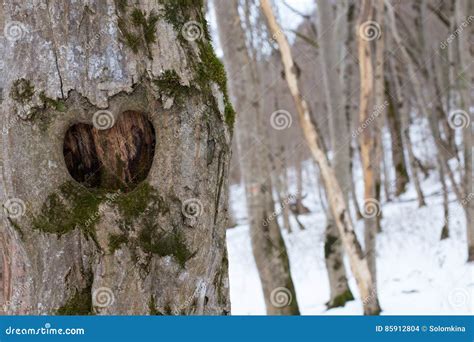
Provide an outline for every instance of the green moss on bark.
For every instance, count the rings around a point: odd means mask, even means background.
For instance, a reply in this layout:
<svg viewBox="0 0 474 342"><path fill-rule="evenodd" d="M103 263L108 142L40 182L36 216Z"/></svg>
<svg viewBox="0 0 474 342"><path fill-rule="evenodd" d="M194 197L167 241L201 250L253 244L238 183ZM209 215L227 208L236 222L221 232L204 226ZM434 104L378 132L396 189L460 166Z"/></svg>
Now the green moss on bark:
<svg viewBox="0 0 474 342"><path fill-rule="evenodd" d="M226 104L225 105L225 119L226 123L230 129L233 129L235 123L236 113L231 103L227 100Z"/></svg>
<svg viewBox="0 0 474 342"><path fill-rule="evenodd" d="M167 232L162 229L158 225L154 224L152 220L148 220L140 232L138 239L140 247L146 252L158 255L162 257L167 256L172 256L179 265L184 268L187 261L194 256L197 252L192 252L188 249L183 232L180 230L175 228L172 232Z"/></svg>
<svg viewBox="0 0 474 342"><path fill-rule="evenodd" d="M89 286L81 290L77 290L73 296L69 298L67 302L56 311L58 315L92 315L92 304L91 287Z"/></svg>
<svg viewBox="0 0 474 342"><path fill-rule="evenodd" d="M31 81L23 78L21 78L14 81L12 85L10 93L10 97L17 102L24 104L32 100L35 93L35 89Z"/></svg>
<svg viewBox="0 0 474 342"><path fill-rule="evenodd" d="M182 46L192 54L194 50L191 44L197 44L199 51L197 58L198 62L193 63L195 75L194 82L198 85L205 97L212 97L211 87L211 83L216 83L224 95L225 113L225 122L232 131L235 120L235 112L229 99L227 91L226 78L227 78L224 66L215 54L212 44L206 19L202 12L203 3L202 0L159 0L163 7L163 11L162 15L166 21L172 24L177 33ZM185 39L182 32L184 25L192 20L199 26L197 29L202 30L201 37L191 42ZM214 110L218 110L215 99L211 98L211 102ZM190 61L194 62L195 58Z"/></svg>
<svg viewBox="0 0 474 342"><path fill-rule="evenodd" d="M338 237L330 235L327 235L326 238L324 248L325 256L326 260L333 252L333 245L338 241Z"/></svg>
<svg viewBox="0 0 474 342"><path fill-rule="evenodd" d="M201 27L203 36L209 41L211 38L205 17L202 13L203 4L203 0L159 0L159 3L164 7L161 15L166 21L173 25L173 27L179 34L178 38L182 41L185 40L181 33L183 26L190 21L196 21Z"/></svg>
<svg viewBox="0 0 474 342"><path fill-rule="evenodd" d="M140 50L144 50L149 58L152 58L151 50L150 48L151 44L156 43L156 25L160 17L153 11L147 14L142 10L136 7L131 10L130 14L127 13L127 3L122 1L116 1L118 21L117 20L118 27L123 39L123 43L131 49L136 55Z"/></svg>
<svg viewBox="0 0 474 342"><path fill-rule="evenodd" d="M167 207L161 197L157 193L155 189L147 182L143 182L136 187L133 191L119 195L115 202L122 217L126 223L131 223L131 221L143 214L148 207L150 203L154 203L159 206L158 211L166 211Z"/></svg>
<svg viewBox="0 0 474 342"><path fill-rule="evenodd" d="M341 307L345 305L345 303L354 299L352 292L351 293L350 289L347 289L346 291L334 298L334 299L332 302L328 303L327 307L330 308Z"/></svg>
<svg viewBox="0 0 474 342"><path fill-rule="evenodd" d="M64 112L66 108L66 106L64 100L58 99L60 100L57 100L47 97L44 91L42 91L39 95L40 100L43 102L43 108L47 109L50 108L60 112Z"/></svg>
<svg viewBox="0 0 474 342"><path fill-rule="evenodd" d="M149 310L149 315L161 315L159 311L157 310L155 301L155 297L152 295L151 294L150 300L148 304Z"/></svg>
<svg viewBox="0 0 474 342"><path fill-rule="evenodd" d="M114 253L117 249L119 249L122 244L126 244L128 242L128 238L127 235L122 233L123 234L109 234L108 238L108 242L109 248L110 253Z"/></svg>
<svg viewBox="0 0 474 342"><path fill-rule="evenodd" d="M177 104L182 104L186 98L187 98L191 95L196 93L196 88L192 86L186 86L181 84L180 79L176 71L172 70L166 70L161 76L153 80L153 82L159 89L160 93L173 98Z"/></svg>
<svg viewBox="0 0 474 342"><path fill-rule="evenodd" d="M80 185L73 182L65 182L57 191L50 194L45 201L41 209L41 214L33 218L33 228L45 232L61 235L71 231L76 228L80 228L89 236L95 236L94 225L100 219L99 210L99 205L105 198L105 193L98 190L87 189Z"/></svg>
<svg viewBox="0 0 474 342"><path fill-rule="evenodd" d="M169 213L169 207L162 197L157 194L156 190L146 182L139 184L136 189L128 193L116 193L114 199L109 199L107 190L98 189L88 189L77 183L71 181L65 183L47 197L42 206L40 214L32 218L32 228L43 232L62 235L76 229L81 229L86 235L92 237L95 241L95 226L101 218L99 207L102 202L117 208L121 217L120 221L126 226L145 213L154 219L159 215ZM109 249L111 254L123 244L129 242L128 236L125 232L120 234L109 234Z"/></svg>
<svg viewBox="0 0 474 342"><path fill-rule="evenodd" d="M22 230L18 223L10 218L11 217L7 217L8 220L13 227L17 232L19 235L22 240L24 236L24 235Z"/></svg>

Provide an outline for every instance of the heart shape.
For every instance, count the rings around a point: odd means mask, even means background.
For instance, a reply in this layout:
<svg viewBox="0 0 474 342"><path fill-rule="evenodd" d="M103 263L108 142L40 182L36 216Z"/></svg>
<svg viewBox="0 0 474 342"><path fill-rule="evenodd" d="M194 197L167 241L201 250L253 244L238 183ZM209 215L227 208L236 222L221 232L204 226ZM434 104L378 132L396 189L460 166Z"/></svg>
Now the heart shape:
<svg viewBox="0 0 474 342"><path fill-rule="evenodd" d="M155 150L155 131L152 124L141 112L128 111L121 114L113 126L107 129L99 129L90 124L80 123L72 125L67 131L64 139L63 152L66 165L71 176L78 182L89 188L100 188L108 190L121 190L125 192L132 190L138 184L146 179L152 164Z"/></svg>

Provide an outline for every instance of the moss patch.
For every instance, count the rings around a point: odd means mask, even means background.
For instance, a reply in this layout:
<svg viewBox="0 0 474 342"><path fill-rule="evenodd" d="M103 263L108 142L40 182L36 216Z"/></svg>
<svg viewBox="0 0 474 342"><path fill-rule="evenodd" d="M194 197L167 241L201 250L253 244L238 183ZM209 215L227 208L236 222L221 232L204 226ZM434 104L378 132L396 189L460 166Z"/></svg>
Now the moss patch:
<svg viewBox="0 0 474 342"><path fill-rule="evenodd" d="M173 27L177 32L181 32L183 25L192 20L198 22L203 30L203 35L209 41L211 38L205 17L202 13L203 4L203 0L159 0L159 3L164 7L161 15L166 21L173 25ZM179 40L184 40L183 36L179 33Z"/></svg>
<svg viewBox="0 0 474 342"><path fill-rule="evenodd" d="M200 62L195 67L195 75L196 73L195 81L206 94L212 94L210 87L212 83L216 83L219 87L224 97L225 112L224 113L226 123L232 131L236 114L229 99L227 88L227 77L224 66L215 53L211 43L208 41L199 41L200 52L199 55ZM211 95L211 99L214 109L218 111L216 100Z"/></svg>
<svg viewBox="0 0 474 342"><path fill-rule="evenodd" d="M152 315L161 315L161 313L157 310L155 301L155 297L152 295L151 294L150 300L148 304L149 310L149 314Z"/></svg>
<svg viewBox="0 0 474 342"><path fill-rule="evenodd" d="M233 128L235 123L236 113L231 103L227 100L226 104L225 105L225 121L228 127L231 129Z"/></svg>
<svg viewBox="0 0 474 342"><path fill-rule="evenodd" d="M334 298L334 300L330 303L327 304L328 309L330 308L341 307L345 305L345 303L354 299L352 292L351 293L350 289L347 289L345 292Z"/></svg>
<svg viewBox="0 0 474 342"><path fill-rule="evenodd" d="M156 25L160 17L153 11L147 14L142 10L136 7L131 10L129 14L127 13L128 5L126 1L118 0L116 2L118 21L118 26L123 39L124 44L127 46L136 54L141 50L145 50L149 58L152 58L150 47L152 44L156 42Z"/></svg>
<svg viewBox="0 0 474 342"><path fill-rule="evenodd" d="M43 102L43 105L45 109L51 108L58 111L63 112L65 111L66 107L64 100L57 100L47 97L44 91L42 91L39 95L40 100Z"/></svg>
<svg viewBox="0 0 474 342"><path fill-rule="evenodd" d="M12 85L10 93L10 97L14 100L22 104L24 104L30 101L34 95L35 91L35 89L33 85L29 80L22 78L15 80Z"/></svg>
<svg viewBox="0 0 474 342"><path fill-rule="evenodd" d="M160 93L165 94L166 96L174 98L175 102L182 104L184 100L192 94L196 93L196 88L190 86L186 86L181 84L180 79L176 71L172 70L166 70L161 76L153 80L153 82L159 89Z"/></svg>
<svg viewBox="0 0 474 342"><path fill-rule="evenodd" d="M208 98L214 110L218 112L216 101L212 96L211 88L211 83L216 83L224 95L225 113L225 122L232 131L235 118L235 113L230 102L227 91L225 67L215 54L212 44L210 43L211 39L206 19L202 12L203 3L202 0L159 0L163 7L163 11L162 15L166 21L173 25L174 29L178 34L178 38L184 48L194 55L194 49L191 48L191 44L197 44L199 51L197 59L193 58L191 60L195 75L194 81L199 87L204 96ZM183 26L190 21L196 21L202 31L203 39L198 39L191 43L185 39L181 33ZM198 62L193 62L198 59Z"/></svg>
<svg viewBox="0 0 474 342"><path fill-rule="evenodd" d="M56 234L60 236L77 228L82 230L88 236L95 240L95 226L101 218L99 207L102 202L117 208L121 217L119 222L123 228L131 225L135 219L143 215L145 224L151 224L147 221L155 220L157 216L169 213L169 207L162 197L146 182L141 183L137 188L128 193L117 193L112 201L107 195L108 191L96 189L88 189L74 182L66 182L48 196L41 208L41 214L32 217L32 228L43 232ZM123 244L137 245L136 239L130 241L127 231L119 234L109 234L108 243L110 253L114 252ZM184 255L180 244L181 240L176 240L177 248L176 253L181 261Z"/></svg>
<svg viewBox="0 0 474 342"><path fill-rule="evenodd" d="M199 56L201 62L197 64L197 75L196 82L202 86L200 87L206 88L210 86L210 81L217 83L221 89L221 91L227 96L227 90L226 86L227 78L224 66L215 54L211 43L207 41L205 42L200 42L199 45L200 49Z"/></svg>
<svg viewBox="0 0 474 342"><path fill-rule="evenodd" d="M65 182L57 191L50 194L43 204L40 215L33 218L33 228L49 233L54 233L60 235L64 234L76 228L80 228L89 236L95 236L94 225L100 219L99 207L100 203L106 198L105 193L98 190L91 190L72 182Z"/></svg>
<svg viewBox="0 0 474 342"><path fill-rule="evenodd" d="M326 260L333 252L333 246L338 240L338 238L336 236L328 235L326 237L324 248L325 256Z"/></svg>
<svg viewBox="0 0 474 342"><path fill-rule="evenodd" d="M126 243L128 242L128 238L127 235L123 234L109 234L108 238L108 242L109 248L110 253L114 253L117 249L119 249L121 245Z"/></svg>
<svg viewBox="0 0 474 342"><path fill-rule="evenodd" d="M165 203L161 196L159 196L154 188L146 182L143 182L136 187L133 191L122 194L116 199L115 203L122 217L126 223L131 223L132 220L144 213L150 203L154 203L157 207L156 211L163 214L169 211L169 207Z"/></svg>
<svg viewBox="0 0 474 342"><path fill-rule="evenodd" d="M17 222L13 220L9 217L7 217L8 220L13 227L17 232L19 235L22 240L24 236L23 232Z"/></svg>
<svg viewBox="0 0 474 342"><path fill-rule="evenodd" d="M77 290L73 296L69 298L67 302L57 310L57 315L88 315L92 314L92 303L91 288L90 286L81 290Z"/></svg>
<svg viewBox="0 0 474 342"><path fill-rule="evenodd" d="M180 266L184 268L186 262L196 254L196 252L191 252L187 247L184 235L181 230L175 229L169 233L164 231L150 220L145 222L144 226L140 232L138 238L140 247L146 252L158 255L162 257L167 256L172 256Z"/></svg>

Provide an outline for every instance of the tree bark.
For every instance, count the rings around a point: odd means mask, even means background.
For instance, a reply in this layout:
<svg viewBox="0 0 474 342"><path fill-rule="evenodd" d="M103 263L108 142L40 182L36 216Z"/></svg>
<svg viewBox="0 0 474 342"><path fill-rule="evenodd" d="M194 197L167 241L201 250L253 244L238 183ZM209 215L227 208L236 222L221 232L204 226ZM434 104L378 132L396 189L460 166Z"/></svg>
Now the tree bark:
<svg viewBox="0 0 474 342"><path fill-rule="evenodd" d="M358 49L360 80L360 96L359 119L359 124L362 128L364 123L376 120L370 124L361 132L360 139L361 154L364 182L364 226L365 250L367 257L369 268L375 283L376 271L376 250L377 216L380 215L380 203L376 198L377 189L376 176L377 171L380 167L380 161L377 157L377 148L376 146L379 142L378 134L377 109L373 106L374 102L374 85L372 59L370 43L372 38L364 34L363 30L366 25L371 22L373 9L371 0L363 0L358 25Z"/></svg>
<svg viewBox="0 0 474 342"><path fill-rule="evenodd" d="M394 60L390 58L390 64L396 99L397 112L400 113L400 122L403 142L405 147L406 146L411 174L411 178L413 182L417 196L419 208L426 205L419 178L418 167L414 153L411 138L409 133L410 115L404 100L398 75Z"/></svg>
<svg viewBox="0 0 474 342"><path fill-rule="evenodd" d="M464 208L466 220L468 259L469 262L474 262L474 204L473 181L473 136L473 132L472 127L474 118L471 112L473 104L471 87L473 83L472 58L469 53L469 37L472 37L472 27L471 32L467 32L458 36L458 46L459 60L458 73L462 75L457 78L461 101L460 106L463 115L465 114L466 123L462 128L464 168L461 181L464 191L464 196L461 202ZM458 27L462 25L466 18L468 11L468 1L464 0L458 0L455 5L456 19Z"/></svg>
<svg viewBox="0 0 474 342"><path fill-rule="evenodd" d="M346 16L341 14L334 25L334 13L331 2L323 0L317 0L318 22L318 40L320 47L320 58L325 92L326 104L328 111L327 115L330 129L330 142L332 154L332 165L339 183L342 188L345 202L348 203L348 194L350 189L349 176L349 144L340 144L340 142L346 140L349 135L347 119L345 112L345 100L340 104L340 96L345 93L342 88L342 81L345 57L338 53L337 43L339 38L337 29L345 25ZM328 214L325 235L325 260L328 272L330 287L330 299L327 306L332 307L344 306L346 301L354 299L348 284L343 258L343 251L338 231L331 212ZM343 13L347 13L348 8L347 1L343 1L338 5L343 7ZM334 63L342 59L342 63Z"/></svg>
<svg viewBox="0 0 474 342"><path fill-rule="evenodd" d="M230 3L215 2L216 15L224 57L229 75L231 92L239 118L236 129L238 148L245 157L241 158L241 166L246 188L247 208L251 235L252 247L262 286L268 315L299 315L299 310L294 285L292 280L289 262L284 241L281 235L280 228L276 219L269 175L267 168L270 164L269 158L263 148L259 138L261 131L260 124L258 91L251 67L251 62L246 43L245 33L242 28L238 10L238 0L234 0Z"/></svg>
<svg viewBox="0 0 474 342"><path fill-rule="evenodd" d="M175 5L171 2L130 2L50 1L40 8L30 1L9 1L0 6L0 17L16 28L1 38L0 53L9 72L2 75L0 86L9 95L0 105L0 119L3 128L11 117L17 118L7 135L1 135L0 200L7 214L1 217L0 244L5 266L3 280L5 308L7 314L140 314L230 314L230 308L225 230L227 218L227 183L230 154L232 108L226 95L224 70L210 46L206 22L199 2ZM95 187L75 180L66 167L67 159L78 170L88 163L80 158L95 154L80 152L71 159L63 155L64 135L77 122L106 140L82 141L88 133L76 135L78 141L70 142L74 148L96 147L96 157L104 162L100 172L106 169L130 186L112 190L99 181ZM120 164L135 175L135 166L143 164L148 157L154 160L144 181L134 185L118 168ZM151 132L138 122L124 117L127 111L138 113L153 127L156 141L149 140Z"/></svg>
<svg viewBox="0 0 474 342"><path fill-rule="evenodd" d="M393 98L391 94L393 90L391 83L387 77L386 84L386 97L388 102L387 113L387 120L389 125L392 144L392 159L395 172L395 196L399 196L405 192L409 180L404 155L405 148L402 136L401 124L400 119L402 115L398 110L401 109L396 105L397 101ZM396 75L392 76L396 78Z"/></svg>
<svg viewBox="0 0 474 342"><path fill-rule="evenodd" d="M328 197L328 201L346 252L348 255L352 271L358 285L364 307L364 314L369 315L375 315L379 314L381 310L378 302L378 298L368 265L356 236L351 218L346 205L341 187L322 147L323 145L315 125L312 120L308 105L306 101L302 96L299 89L296 71L289 44L273 13L269 0L261 0L261 8L267 20L270 31L277 41L285 71L286 80L297 109L299 121L306 141L314 159L318 164Z"/></svg>

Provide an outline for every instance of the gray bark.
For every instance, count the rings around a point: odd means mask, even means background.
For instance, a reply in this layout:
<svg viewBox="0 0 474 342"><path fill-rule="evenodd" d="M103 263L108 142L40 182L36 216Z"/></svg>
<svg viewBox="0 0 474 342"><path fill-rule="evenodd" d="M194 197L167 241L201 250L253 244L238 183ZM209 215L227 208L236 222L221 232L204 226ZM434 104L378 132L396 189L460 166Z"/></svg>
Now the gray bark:
<svg viewBox="0 0 474 342"><path fill-rule="evenodd" d="M468 261L474 262L474 228L473 171L473 145L473 133L472 129L474 117L471 113L471 109L473 105L472 93L471 89L474 75L472 64L472 56L469 52L469 37L472 37L472 27L471 32L467 32L458 36L458 42L459 64L458 74L462 75L457 78L457 84L460 94L461 103L460 107L466 115L467 124L462 127L464 168L462 176L463 196L461 203L464 208L466 220L466 226L468 246ZM460 27L466 19L466 14L468 13L469 3L465 0L458 0L455 5L456 21Z"/></svg>
<svg viewBox="0 0 474 342"><path fill-rule="evenodd" d="M392 159L395 170L395 196L401 195L405 190L406 186L409 182L407 168L405 161L404 154L405 149L404 142L402 138L401 121L400 119L402 115L399 111L400 108L396 100L392 96L392 92L395 93L394 88L388 78L386 81L386 97L388 102L387 113L387 120L389 125L392 145ZM395 74L393 77L397 77Z"/></svg>
<svg viewBox="0 0 474 342"><path fill-rule="evenodd" d="M0 202L7 208L0 222L0 247L4 262L3 283L6 314L228 314L230 310L225 232L227 216L227 182L232 127L226 124L225 109L230 110L222 78L218 80L213 75L225 75L209 43L202 8L192 5L173 6L167 2L144 2L134 5L130 2L80 1L72 2L48 1L43 8L31 0L5 2L0 7L0 22L17 26L8 36L0 37L0 55L7 71L0 80L0 86L6 95L0 106L0 120L3 128L11 122L8 133L0 136ZM86 187L70 178L63 155L63 137L70 126L78 122L91 124L98 109L110 112L108 119L118 121L127 110L143 113L157 132L152 165L145 181L129 192L111 192L107 189ZM107 155L115 155L118 162L128 162L120 153L136 154L139 146L120 146L103 147ZM196 21L199 37L193 41L180 30L190 20ZM131 132L123 132L118 141L129 141Z"/></svg>
<svg viewBox="0 0 474 342"><path fill-rule="evenodd" d="M348 195L350 187L349 172L349 145L341 142L346 140L349 135L347 119L345 111L345 98L340 102L341 94L345 95L342 85L344 75L346 59L338 49L336 45L340 38L345 43L345 37L348 33L346 26L348 7L348 1L340 2L341 13L337 12L338 17L336 18L330 2L323 0L317 0L318 21L318 41L320 48L320 58L328 117L330 130L330 142L332 153L332 166L335 171L336 177L342 188L346 205L348 201ZM325 235L325 259L330 286L330 297L328 307L344 306L345 302L354 299L348 284L345 267L343 261L343 252L340 237L330 210L327 220ZM341 49L344 54L345 49Z"/></svg>
<svg viewBox="0 0 474 342"><path fill-rule="evenodd" d="M417 196L419 207L426 205L423 192L421 186L419 177L418 166L416 163L416 158L414 154L411 138L409 132L410 114L404 100L398 75L394 60L390 58L390 64L392 76L393 78L394 92L396 99L397 112L400 113L400 121L402 136L402 140L407 149L409 170L411 171L411 179L413 182Z"/></svg>

